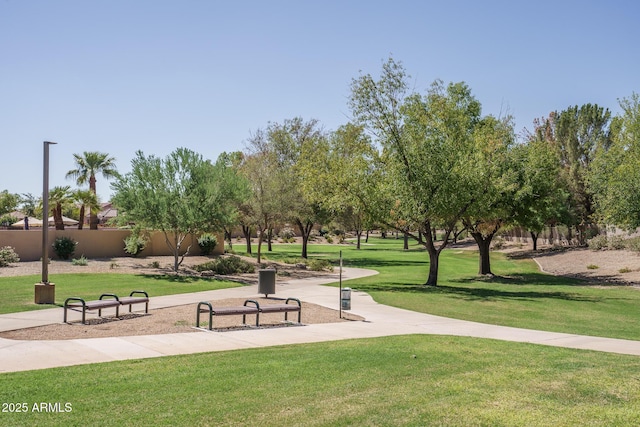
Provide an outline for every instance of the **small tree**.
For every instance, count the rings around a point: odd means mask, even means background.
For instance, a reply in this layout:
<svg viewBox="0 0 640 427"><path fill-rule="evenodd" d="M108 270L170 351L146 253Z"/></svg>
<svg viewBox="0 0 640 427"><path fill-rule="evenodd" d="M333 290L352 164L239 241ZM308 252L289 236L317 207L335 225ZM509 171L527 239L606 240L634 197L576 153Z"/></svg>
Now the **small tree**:
<svg viewBox="0 0 640 427"><path fill-rule="evenodd" d="M174 271L178 271L179 267L190 250L192 242L185 245L185 240L188 236L219 229L230 222L229 216L235 214L227 207L235 204L230 201L238 196L238 192L233 191L233 173L224 162L218 162L214 165L203 159L201 155L184 148L179 148L162 160L152 155L147 157L139 150L132 162L132 170L128 174L118 177L112 186L115 193L111 201L124 213L119 220L135 224L146 229L153 229L162 231L165 237L165 241L174 256Z"/></svg>

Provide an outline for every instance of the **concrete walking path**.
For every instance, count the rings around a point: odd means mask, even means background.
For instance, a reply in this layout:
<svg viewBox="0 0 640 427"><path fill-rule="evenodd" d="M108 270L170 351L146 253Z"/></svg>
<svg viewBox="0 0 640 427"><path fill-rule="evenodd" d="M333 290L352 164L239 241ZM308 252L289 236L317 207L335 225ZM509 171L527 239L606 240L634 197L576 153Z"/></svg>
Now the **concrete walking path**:
<svg viewBox="0 0 640 427"><path fill-rule="evenodd" d="M494 339L640 356L640 341L594 337L497 326L430 315L378 304L366 292L352 291L352 313L362 316L366 321L335 323L264 329L252 328L224 332L208 331L189 333L48 341L25 341L0 338L0 373L123 360L282 345L411 334L447 335ZM281 297L293 296L305 301L338 310L340 305L338 288L321 285L338 281L338 274L326 276L278 283L275 295ZM150 309L154 309L226 298L249 298L258 296L257 285L236 288L151 298ZM0 315L0 331L50 324L61 323L64 309L59 308ZM344 268L343 280L374 275L376 271L350 268Z"/></svg>

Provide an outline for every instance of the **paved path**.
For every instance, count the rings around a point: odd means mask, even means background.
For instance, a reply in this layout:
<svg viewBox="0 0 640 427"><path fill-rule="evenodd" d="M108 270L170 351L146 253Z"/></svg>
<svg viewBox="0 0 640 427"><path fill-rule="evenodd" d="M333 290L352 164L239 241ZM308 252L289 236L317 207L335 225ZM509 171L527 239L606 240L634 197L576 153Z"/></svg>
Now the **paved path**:
<svg viewBox="0 0 640 427"><path fill-rule="evenodd" d="M640 341L603 338L505 327L452 319L409 311L378 304L366 293L354 291L352 295L352 313L362 316L366 321L307 325L302 327L251 329L223 332L207 331L191 333L50 341L25 341L0 339L0 372L10 372L122 360L280 345L409 334L453 335L493 339L634 355L640 355ZM277 285L276 296L296 296L302 300L335 309L339 309L339 293L337 288L320 285L338 280L338 274L318 278L295 280ZM257 285L237 288L151 298L152 309L226 298L248 298L258 296ZM46 310L0 315L0 331L62 322L62 307ZM376 274L370 270L348 268L343 271L344 280Z"/></svg>

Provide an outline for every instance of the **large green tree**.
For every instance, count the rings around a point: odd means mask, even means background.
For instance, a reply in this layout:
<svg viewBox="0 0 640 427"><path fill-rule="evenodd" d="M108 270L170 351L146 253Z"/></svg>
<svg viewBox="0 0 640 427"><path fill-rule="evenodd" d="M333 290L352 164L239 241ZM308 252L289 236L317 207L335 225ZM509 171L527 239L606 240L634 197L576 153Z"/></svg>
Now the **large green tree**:
<svg viewBox="0 0 640 427"><path fill-rule="evenodd" d="M426 285L437 285L439 256L457 225L475 200L479 183L473 174L477 171L468 165L474 163L474 153L475 145L474 132L481 118L481 107L465 83L445 84L440 81L434 82L425 96L409 93L407 76L401 64L390 59L384 63L381 75L378 80L367 74L353 80L351 89L350 104L354 117L372 133L382 148L382 157L386 164L388 188L396 198L394 206L388 207L400 218L411 224L418 224L422 232L415 238L425 245L429 254L429 272ZM443 225L444 239L438 244L430 231L435 224ZM391 228L398 228L387 218L380 218Z"/></svg>
<svg viewBox="0 0 640 427"><path fill-rule="evenodd" d="M274 175L282 221L291 223L296 226L302 238L302 247L301 256L306 259L308 255L308 241L315 224L323 222L326 218L326 212L318 202L312 199L304 192L303 175L300 169L300 160L303 152L309 152L321 143L326 137L317 120L313 119L306 121L299 117L288 119L281 123L272 123L265 131L264 145L263 152L269 152L275 164Z"/></svg>
<svg viewBox="0 0 640 427"><path fill-rule="evenodd" d="M607 150L600 148L597 154L590 182L596 196L596 203L601 213L604 222L632 230L640 227L640 97L639 93L633 93L630 97L622 99L619 103L623 114L612 123L613 133L613 145Z"/></svg>
<svg viewBox="0 0 640 427"><path fill-rule="evenodd" d="M325 207L336 221L346 228L355 232L357 239L357 249L361 248L361 237L366 228L371 226L375 210L379 207L380 194L379 190L380 176L378 153L362 126L349 123L340 127L325 140L307 149L300 160L300 173L303 178L303 187L305 194Z"/></svg>
<svg viewBox="0 0 640 427"><path fill-rule="evenodd" d="M515 139L512 122L509 117L498 119L488 115L480 120L474 130L473 137L475 144L472 155L467 165L468 170L466 179L470 181L469 192L471 204L462 217L462 222L476 242L479 250L479 275L491 275L490 256L490 246L493 238L498 232L510 219L514 194L517 188L516 171L521 165L514 162L511 153Z"/></svg>
<svg viewBox="0 0 640 427"><path fill-rule="evenodd" d="M537 250L537 242L540 234L546 226L561 223L568 217L568 206L569 193L561 176L560 152L557 148L551 124L553 120L553 114L547 119L535 120L534 125L534 132L529 135L524 143L517 145L512 152L513 159L520 167L516 169L518 186L513 198L513 208L512 223L523 227L528 230L532 239L533 251Z"/></svg>
<svg viewBox="0 0 640 427"><path fill-rule="evenodd" d="M83 185L88 182L90 191L96 194L96 175L101 174L105 179L118 178L118 173L115 164L115 158L106 153L96 152L89 152L85 151L82 155L74 154L75 169L69 170L65 176L69 179L74 179L78 185ZM93 210L90 214L90 229L98 229L98 219L96 214ZM83 217L80 221L84 221Z"/></svg>
<svg viewBox="0 0 640 427"><path fill-rule="evenodd" d="M555 138L558 144L563 171L563 177L570 192L570 211L571 217L567 225L576 227L578 234L578 242L585 245L588 232L595 224L594 217L595 210L593 189L589 188L588 182L591 166L597 151L602 150L607 151L611 143L611 135L610 130L611 114L609 110L594 104L586 104L579 107L573 106L555 114Z"/></svg>
<svg viewBox="0 0 640 427"><path fill-rule="evenodd" d="M174 255L174 271L178 270L185 257L189 253L193 240L185 243L186 237L204 232L221 230L224 224L230 222L229 216L236 214L226 206L233 206L232 199L239 195L229 189L233 189L233 172L222 160L212 164L199 154L184 148L179 148L163 159L152 155L147 157L139 150L132 162L132 171L123 176L118 177L112 185L114 191L113 202L123 214L121 220L148 229L159 230L164 233L166 243Z"/></svg>

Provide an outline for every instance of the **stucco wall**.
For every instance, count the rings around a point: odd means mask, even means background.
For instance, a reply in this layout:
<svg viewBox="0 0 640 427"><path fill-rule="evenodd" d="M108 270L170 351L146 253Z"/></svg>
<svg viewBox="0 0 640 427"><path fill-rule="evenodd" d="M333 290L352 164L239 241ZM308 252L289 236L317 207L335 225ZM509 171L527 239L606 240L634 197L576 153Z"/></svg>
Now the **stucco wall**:
<svg viewBox="0 0 640 427"><path fill-rule="evenodd" d="M48 231L49 257L56 258L52 245L57 237L68 236L78 243L73 257L77 258L83 255L88 258L107 258L128 256L124 250L124 239L131 234L129 230L108 229L92 230L85 229L81 230L74 229L58 230L51 228ZM12 246L22 261L36 261L42 258L42 229L31 229L29 230L0 230L0 246ZM172 255L165 241L164 233L159 232L153 232L149 243L145 249L139 256L153 256ZM190 255L200 255L200 249L197 244L197 239L193 236L188 236L183 243L181 254L185 251L191 242L192 244L190 251ZM224 250L223 235L217 235L218 244L213 254L222 254Z"/></svg>

